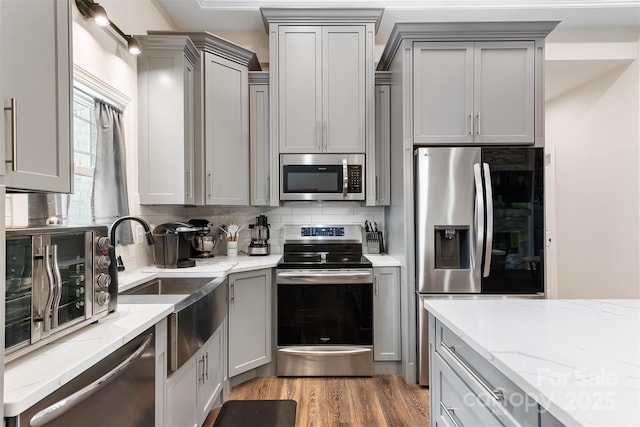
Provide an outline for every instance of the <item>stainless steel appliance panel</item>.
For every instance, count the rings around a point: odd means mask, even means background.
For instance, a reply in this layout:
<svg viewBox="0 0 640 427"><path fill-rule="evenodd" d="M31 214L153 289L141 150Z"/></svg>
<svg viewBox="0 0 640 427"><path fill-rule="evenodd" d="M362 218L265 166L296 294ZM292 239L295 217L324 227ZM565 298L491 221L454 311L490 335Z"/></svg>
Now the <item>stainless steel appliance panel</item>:
<svg viewBox="0 0 640 427"><path fill-rule="evenodd" d="M371 376L373 371L373 346L366 347L334 346L291 346L277 349L277 376Z"/></svg>
<svg viewBox="0 0 640 427"><path fill-rule="evenodd" d="M477 173L481 160L481 148L418 148L415 153L415 211L416 233L416 270L418 292L439 293L479 293L481 289L481 260L484 241L478 226L483 227L485 222L482 216L482 186ZM456 247L459 257L448 257L458 261L448 264L444 260L441 266L436 261L437 255L437 242L458 239Z"/></svg>
<svg viewBox="0 0 640 427"><path fill-rule="evenodd" d="M152 327L41 401L37 403L16 417L6 419L7 427L38 426L56 427L81 426L150 426L157 425L155 418L155 343L154 328Z"/></svg>
<svg viewBox="0 0 640 427"><path fill-rule="evenodd" d="M280 200L364 200L366 195L365 188L365 154L280 154Z"/></svg>

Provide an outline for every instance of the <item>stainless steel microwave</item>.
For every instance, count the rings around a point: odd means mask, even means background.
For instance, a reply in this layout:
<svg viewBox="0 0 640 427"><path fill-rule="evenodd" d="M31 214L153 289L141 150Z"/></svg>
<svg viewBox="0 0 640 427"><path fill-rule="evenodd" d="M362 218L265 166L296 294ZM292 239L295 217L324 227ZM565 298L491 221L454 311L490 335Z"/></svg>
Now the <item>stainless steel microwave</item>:
<svg viewBox="0 0 640 427"><path fill-rule="evenodd" d="M113 285L117 285L117 279L112 282L108 267L114 262L106 226L69 227L57 226L6 229L6 280L5 303L5 360L9 361L71 332L96 321L114 310L117 292Z"/></svg>
<svg viewBox="0 0 640 427"><path fill-rule="evenodd" d="M365 154L280 154L280 200L288 201L311 200L365 200Z"/></svg>

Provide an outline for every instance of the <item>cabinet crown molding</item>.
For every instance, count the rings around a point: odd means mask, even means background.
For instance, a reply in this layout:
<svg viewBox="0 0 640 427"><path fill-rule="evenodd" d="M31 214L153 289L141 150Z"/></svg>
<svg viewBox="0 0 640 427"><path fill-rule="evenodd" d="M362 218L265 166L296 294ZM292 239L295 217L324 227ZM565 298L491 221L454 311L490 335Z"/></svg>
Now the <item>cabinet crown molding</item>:
<svg viewBox="0 0 640 427"><path fill-rule="evenodd" d="M170 31L148 31L148 35L180 35L189 37L197 49L201 51L208 52L237 63L244 66L247 66L249 71L260 71L261 67L259 63L255 52L209 32L192 32Z"/></svg>
<svg viewBox="0 0 640 427"><path fill-rule="evenodd" d="M375 24L375 31L377 32L385 8L337 8L333 9L325 8L261 8L260 10L266 31L269 32L269 23L303 25L322 24L340 24L371 23Z"/></svg>
<svg viewBox="0 0 640 427"><path fill-rule="evenodd" d="M188 36L176 35L157 35L138 35L134 36L141 46L142 56L147 51L157 50L164 51L170 50L183 51L186 58L194 65L200 57L200 53L199 51Z"/></svg>
<svg viewBox="0 0 640 427"><path fill-rule="evenodd" d="M264 84L268 85L269 83L269 72L267 71L253 71L248 73L248 81L249 85L260 84Z"/></svg>
<svg viewBox="0 0 640 427"><path fill-rule="evenodd" d="M561 21L506 21L502 22L434 22L429 23L421 22L400 22L395 24L377 66L377 71L387 71L399 47L404 40L415 41L488 41L543 40L557 25Z"/></svg>

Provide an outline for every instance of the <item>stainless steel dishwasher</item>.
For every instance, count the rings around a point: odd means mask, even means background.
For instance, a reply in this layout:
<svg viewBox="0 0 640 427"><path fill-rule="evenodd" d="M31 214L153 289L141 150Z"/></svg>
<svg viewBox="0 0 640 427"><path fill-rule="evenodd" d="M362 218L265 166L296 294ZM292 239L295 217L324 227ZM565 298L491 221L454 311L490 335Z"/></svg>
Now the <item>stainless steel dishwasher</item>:
<svg viewBox="0 0 640 427"><path fill-rule="evenodd" d="M156 349L155 326L150 328L50 395L15 417L5 419L7 427L22 426L65 426L155 426L155 395ZM73 354L69 354L69 358L73 360Z"/></svg>

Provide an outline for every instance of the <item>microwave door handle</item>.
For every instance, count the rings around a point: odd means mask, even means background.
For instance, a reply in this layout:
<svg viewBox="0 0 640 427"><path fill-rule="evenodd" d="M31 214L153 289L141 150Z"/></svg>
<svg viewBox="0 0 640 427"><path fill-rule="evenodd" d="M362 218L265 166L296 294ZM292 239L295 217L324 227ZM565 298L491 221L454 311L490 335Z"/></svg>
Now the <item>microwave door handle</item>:
<svg viewBox="0 0 640 427"><path fill-rule="evenodd" d="M347 160L346 157L343 161L343 199L347 199L348 183L348 169Z"/></svg>
<svg viewBox="0 0 640 427"><path fill-rule="evenodd" d="M142 356L149 346L154 335L150 332L144 339L138 348L129 356L112 370L85 387L67 397L44 409L33 416L30 421L30 425L34 427L42 426L54 420L103 388L127 370L129 366Z"/></svg>
<svg viewBox="0 0 640 427"><path fill-rule="evenodd" d="M51 330L51 315L52 307L54 302L56 286L55 288L55 282L51 265L51 249L48 245L44 245L44 258L45 270L49 286L49 290L46 304L44 310L43 316L44 320L44 330L47 331Z"/></svg>
<svg viewBox="0 0 640 427"><path fill-rule="evenodd" d="M483 277L488 277L490 272L490 268L492 253L493 227L494 218L493 217L493 204L492 185L489 165L487 163L483 163L484 179L486 199L485 205L486 211L486 223L485 250L485 256Z"/></svg>
<svg viewBox="0 0 640 427"><path fill-rule="evenodd" d="M61 274L59 266L58 257L58 245L52 245L52 249L53 271L56 283L56 291L52 309L52 318L51 325L52 329L59 327L59 319L58 315L61 298L62 286Z"/></svg>

